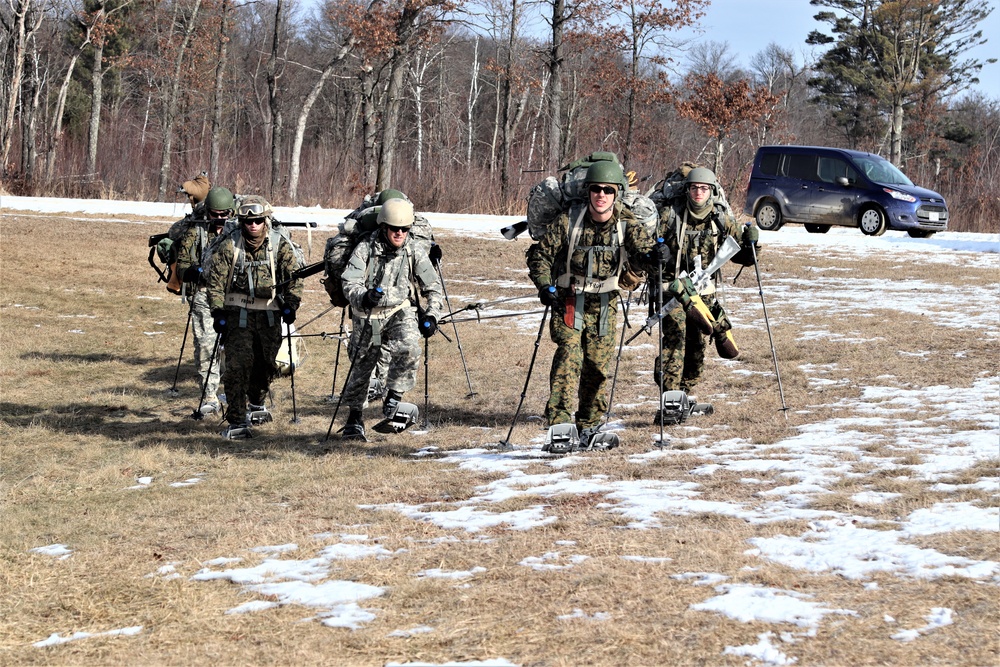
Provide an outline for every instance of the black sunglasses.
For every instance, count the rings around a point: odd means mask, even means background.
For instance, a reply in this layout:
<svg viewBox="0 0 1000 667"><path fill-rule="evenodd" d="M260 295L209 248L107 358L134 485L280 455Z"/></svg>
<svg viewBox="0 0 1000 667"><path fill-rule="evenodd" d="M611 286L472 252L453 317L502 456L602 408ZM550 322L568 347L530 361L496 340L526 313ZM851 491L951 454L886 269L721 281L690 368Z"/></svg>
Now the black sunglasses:
<svg viewBox="0 0 1000 667"><path fill-rule="evenodd" d="M602 193L606 195L614 195L617 193L617 189L613 186L609 186L591 185L589 188L589 192L594 194L598 194Z"/></svg>

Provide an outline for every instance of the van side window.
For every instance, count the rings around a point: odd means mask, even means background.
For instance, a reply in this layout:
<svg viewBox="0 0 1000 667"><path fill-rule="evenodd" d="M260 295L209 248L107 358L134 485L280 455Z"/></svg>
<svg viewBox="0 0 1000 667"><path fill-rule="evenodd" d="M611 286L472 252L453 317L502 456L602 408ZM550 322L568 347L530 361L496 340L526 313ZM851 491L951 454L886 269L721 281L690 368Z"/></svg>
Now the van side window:
<svg viewBox="0 0 1000 667"><path fill-rule="evenodd" d="M776 176L778 173L778 168L781 156L779 153L767 153L761 156L760 165L760 173L769 176Z"/></svg>
<svg viewBox="0 0 1000 667"><path fill-rule="evenodd" d="M818 160L819 167L818 168L820 179L825 182L830 183L835 183L837 178L844 177L848 179L849 183L856 183L858 179L857 172L845 161L839 158L824 157L820 156Z"/></svg>
<svg viewBox="0 0 1000 667"><path fill-rule="evenodd" d="M786 169L788 177L806 180L817 180L817 156L805 154L790 154L787 161Z"/></svg>

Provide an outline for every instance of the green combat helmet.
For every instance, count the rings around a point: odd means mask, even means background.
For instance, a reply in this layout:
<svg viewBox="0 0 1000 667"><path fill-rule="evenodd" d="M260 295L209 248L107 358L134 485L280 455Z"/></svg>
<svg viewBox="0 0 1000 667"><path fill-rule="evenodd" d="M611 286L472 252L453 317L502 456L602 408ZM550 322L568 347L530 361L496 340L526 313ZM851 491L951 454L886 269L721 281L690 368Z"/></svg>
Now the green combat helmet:
<svg viewBox="0 0 1000 667"><path fill-rule="evenodd" d="M409 201L408 197L401 191L394 189L385 189L379 193L379 195L374 205L380 206L390 199L401 199Z"/></svg>
<svg viewBox="0 0 1000 667"><path fill-rule="evenodd" d="M617 186L619 190L619 194L628 186L621 166L616 159L614 160L599 160L592 163L587 170L584 182L588 184L597 183L612 184Z"/></svg>
<svg viewBox="0 0 1000 667"><path fill-rule="evenodd" d="M710 185L712 187L713 195L717 194L718 184L716 177L713 171L704 167L697 167L690 170L685 181L686 185L695 184L693 183Z"/></svg>
<svg viewBox="0 0 1000 667"><path fill-rule="evenodd" d="M208 210L213 211L234 211L236 207L234 195L229 189L222 187L212 187L209 191L205 199L205 203Z"/></svg>

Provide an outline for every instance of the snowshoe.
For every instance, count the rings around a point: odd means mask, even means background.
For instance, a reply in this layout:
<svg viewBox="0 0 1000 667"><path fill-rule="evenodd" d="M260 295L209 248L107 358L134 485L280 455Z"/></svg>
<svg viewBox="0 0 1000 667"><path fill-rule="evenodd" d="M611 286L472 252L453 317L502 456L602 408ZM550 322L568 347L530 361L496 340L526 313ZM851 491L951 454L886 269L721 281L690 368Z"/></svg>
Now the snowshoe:
<svg viewBox="0 0 1000 667"><path fill-rule="evenodd" d="M601 451L615 448L620 445L620 439L617 433L600 431L601 425L585 429L580 434L580 450L587 451Z"/></svg>
<svg viewBox="0 0 1000 667"><path fill-rule="evenodd" d="M377 423L372 427L374 431L385 434L398 433L405 430L417 422L419 418L419 410L417 406L411 403L401 402L397 399L393 401L390 407L390 399L387 397L385 406L383 412L385 418Z"/></svg>
<svg viewBox="0 0 1000 667"><path fill-rule="evenodd" d="M248 422L241 424L230 424L219 434L224 438L228 440L237 440L248 439L253 437L251 426Z"/></svg>
<svg viewBox="0 0 1000 667"><path fill-rule="evenodd" d="M342 438L346 440L359 440L367 442L364 425L360 423L352 423L348 422L341 430Z"/></svg>
<svg viewBox="0 0 1000 667"><path fill-rule="evenodd" d="M273 417L264 405L258 405L250 404L247 414L247 421L253 426L264 424L273 421Z"/></svg>
<svg viewBox="0 0 1000 667"><path fill-rule="evenodd" d="M206 416L220 412L221 408L220 404L218 400L208 400L202 404L199 411L201 415Z"/></svg>
<svg viewBox="0 0 1000 667"><path fill-rule="evenodd" d="M545 441L542 447L542 451L557 454L566 454L571 453L580 448L581 442L577 427L573 424L567 423L551 425L547 432Z"/></svg>
<svg viewBox="0 0 1000 667"><path fill-rule="evenodd" d="M679 424L686 420L690 413L690 404L687 395L684 391L676 390L663 392L661 399L661 405L654 418L653 423L657 425L661 423L661 418L664 425L674 425Z"/></svg>

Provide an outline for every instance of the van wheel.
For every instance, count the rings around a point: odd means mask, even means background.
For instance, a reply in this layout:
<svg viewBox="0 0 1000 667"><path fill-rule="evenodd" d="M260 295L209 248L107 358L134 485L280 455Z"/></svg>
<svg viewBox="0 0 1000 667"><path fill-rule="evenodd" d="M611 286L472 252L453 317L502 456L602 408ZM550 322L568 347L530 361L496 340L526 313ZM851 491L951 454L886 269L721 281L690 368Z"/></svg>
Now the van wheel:
<svg viewBox="0 0 1000 667"><path fill-rule="evenodd" d="M825 234L830 230L830 226L826 225L806 223L804 226L806 231L810 233L821 234Z"/></svg>
<svg viewBox="0 0 1000 667"><path fill-rule="evenodd" d="M907 231L908 235L913 238L929 238L936 232L931 230L911 229Z"/></svg>
<svg viewBox="0 0 1000 667"><path fill-rule="evenodd" d="M871 236L880 236L886 231L887 225L885 216L879 208L870 206L861 211L859 218L859 226L863 234Z"/></svg>
<svg viewBox="0 0 1000 667"><path fill-rule="evenodd" d="M776 203L772 201L767 201L760 205L755 216L756 222L759 229L767 231L776 231L783 225L782 215L780 209Z"/></svg>

